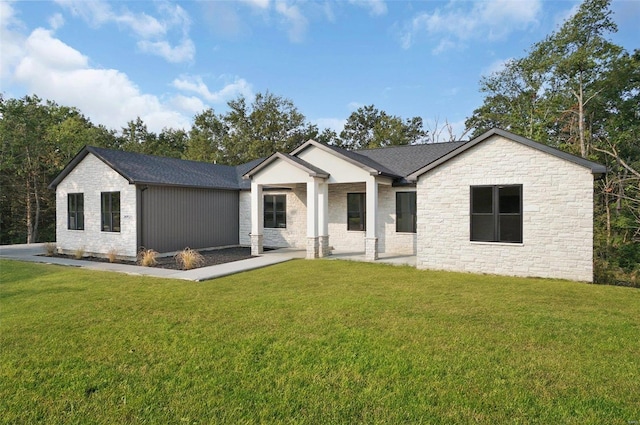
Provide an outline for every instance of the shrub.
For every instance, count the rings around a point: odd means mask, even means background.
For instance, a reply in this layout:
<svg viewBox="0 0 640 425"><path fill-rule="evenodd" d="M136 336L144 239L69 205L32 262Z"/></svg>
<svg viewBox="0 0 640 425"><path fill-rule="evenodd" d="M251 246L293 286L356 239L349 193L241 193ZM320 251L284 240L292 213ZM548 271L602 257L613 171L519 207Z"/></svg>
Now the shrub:
<svg viewBox="0 0 640 425"><path fill-rule="evenodd" d="M51 242L47 242L49 243L45 243L44 247L45 249L45 255L48 257L54 256L56 252L56 244Z"/></svg>
<svg viewBox="0 0 640 425"><path fill-rule="evenodd" d="M155 250L142 248L138 255L138 264L147 267L151 267L156 266L157 262L156 258L158 254Z"/></svg>
<svg viewBox="0 0 640 425"><path fill-rule="evenodd" d="M80 247L74 251L74 258L78 260L82 259L84 257L85 251L84 247Z"/></svg>
<svg viewBox="0 0 640 425"><path fill-rule="evenodd" d="M203 256L197 251L187 247L183 250L179 252L175 255L176 262L181 269L188 270L195 268L200 267L204 264L205 260Z"/></svg>
<svg viewBox="0 0 640 425"><path fill-rule="evenodd" d="M116 262L117 258L117 251L114 249L108 250L107 257L110 263L112 263Z"/></svg>

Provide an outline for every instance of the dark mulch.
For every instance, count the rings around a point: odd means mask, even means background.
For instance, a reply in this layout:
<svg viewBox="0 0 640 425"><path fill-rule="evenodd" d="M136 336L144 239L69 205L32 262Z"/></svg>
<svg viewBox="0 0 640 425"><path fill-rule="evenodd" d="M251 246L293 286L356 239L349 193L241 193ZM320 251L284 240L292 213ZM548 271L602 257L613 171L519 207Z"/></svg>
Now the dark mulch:
<svg viewBox="0 0 640 425"><path fill-rule="evenodd" d="M203 267L227 263L254 257L251 254L249 247L233 247L216 250L200 251L200 253L204 258L204 262ZM170 269L181 270L173 256L167 257L156 257L157 263L156 267ZM100 262L109 262L108 258L92 257L83 257L82 260ZM70 258L74 259L73 255L55 254L54 257ZM124 264L136 265L136 262L118 260L117 263Z"/></svg>

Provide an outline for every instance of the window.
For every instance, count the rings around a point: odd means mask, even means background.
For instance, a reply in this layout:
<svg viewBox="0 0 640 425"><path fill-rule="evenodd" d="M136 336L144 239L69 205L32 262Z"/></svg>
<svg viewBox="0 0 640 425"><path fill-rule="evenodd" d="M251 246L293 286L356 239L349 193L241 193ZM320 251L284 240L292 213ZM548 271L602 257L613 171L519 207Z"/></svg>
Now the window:
<svg viewBox="0 0 640 425"><path fill-rule="evenodd" d="M264 228L286 228L286 195L264 195Z"/></svg>
<svg viewBox="0 0 640 425"><path fill-rule="evenodd" d="M416 220L416 192L396 192L396 232L401 232L416 233L416 229L417 225Z"/></svg>
<svg viewBox="0 0 640 425"><path fill-rule="evenodd" d="M68 195L68 230L84 230L84 208L83 193L72 193Z"/></svg>
<svg viewBox="0 0 640 425"><path fill-rule="evenodd" d="M522 185L510 185L508 186L471 186L471 241L522 243Z"/></svg>
<svg viewBox="0 0 640 425"><path fill-rule="evenodd" d="M348 212L347 223L348 230L353 231L366 231L366 202L365 193L347 193L347 208Z"/></svg>
<svg viewBox="0 0 640 425"><path fill-rule="evenodd" d="M120 192L101 192L101 219L102 231L111 232L120 232Z"/></svg>

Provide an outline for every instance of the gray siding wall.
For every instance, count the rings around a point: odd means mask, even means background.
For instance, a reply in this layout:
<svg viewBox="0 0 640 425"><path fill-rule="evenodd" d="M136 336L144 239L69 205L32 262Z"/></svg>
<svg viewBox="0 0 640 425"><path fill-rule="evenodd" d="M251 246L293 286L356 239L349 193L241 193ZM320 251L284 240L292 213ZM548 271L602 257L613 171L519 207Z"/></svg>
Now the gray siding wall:
<svg viewBox="0 0 640 425"><path fill-rule="evenodd" d="M162 252L180 251L186 247L201 248L238 245L239 223L239 191L149 186L151 187L139 189L139 203L140 225L138 238L140 246Z"/></svg>

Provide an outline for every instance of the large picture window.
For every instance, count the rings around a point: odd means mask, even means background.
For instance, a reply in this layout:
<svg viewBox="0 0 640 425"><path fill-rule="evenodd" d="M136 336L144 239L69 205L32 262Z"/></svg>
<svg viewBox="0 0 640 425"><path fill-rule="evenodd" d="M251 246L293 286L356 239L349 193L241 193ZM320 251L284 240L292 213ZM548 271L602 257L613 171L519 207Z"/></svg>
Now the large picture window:
<svg viewBox="0 0 640 425"><path fill-rule="evenodd" d="M347 226L349 231L366 231L366 193L347 193Z"/></svg>
<svg viewBox="0 0 640 425"><path fill-rule="evenodd" d="M111 232L120 232L121 227L120 220L121 217L120 212L120 192L101 192L101 221L102 231Z"/></svg>
<svg viewBox="0 0 640 425"><path fill-rule="evenodd" d="M264 195L264 228L286 228L286 195Z"/></svg>
<svg viewBox="0 0 640 425"><path fill-rule="evenodd" d="M507 186L471 186L471 241L522 243L522 185L509 185Z"/></svg>
<svg viewBox="0 0 640 425"><path fill-rule="evenodd" d="M416 192L396 192L396 232L416 233L417 222L416 217Z"/></svg>
<svg viewBox="0 0 640 425"><path fill-rule="evenodd" d="M68 230L84 230L84 200L83 193L72 193L68 195Z"/></svg>

